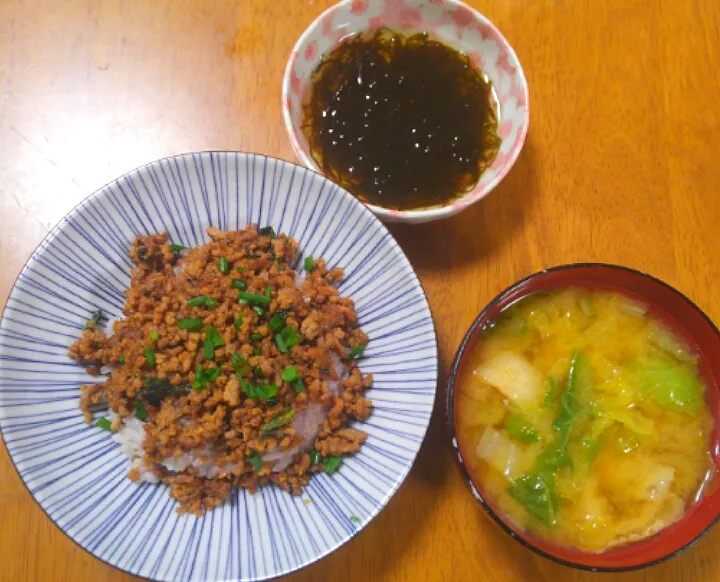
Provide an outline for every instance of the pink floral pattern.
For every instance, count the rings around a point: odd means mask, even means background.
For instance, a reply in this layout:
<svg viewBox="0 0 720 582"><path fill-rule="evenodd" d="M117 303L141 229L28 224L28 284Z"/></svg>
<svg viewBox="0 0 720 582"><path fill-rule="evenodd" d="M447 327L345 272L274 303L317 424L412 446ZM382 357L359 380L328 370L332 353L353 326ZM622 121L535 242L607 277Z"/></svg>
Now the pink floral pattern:
<svg viewBox="0 0 720 582"><path fill-rule="evenodd" d="M513 50L496 27L478 12L458 0L344 0L329 9L313 22L299 40L289 60L283 84L283 107L285 121L295 153L307 167L319 171L309 154L307 144L301 130L302 104L308 79L322 57L348 35L384 26L409 33L425 31L438 39L468 54L493 82L497 94L500 119L501 148L493 164L483 175L474 189L449 206L417 211L392 211L371 206L372 210L385 221L422 222L450 216L483 198L502 180L517 159L525 141L529 119L528 88L521 66Z"/></svg>

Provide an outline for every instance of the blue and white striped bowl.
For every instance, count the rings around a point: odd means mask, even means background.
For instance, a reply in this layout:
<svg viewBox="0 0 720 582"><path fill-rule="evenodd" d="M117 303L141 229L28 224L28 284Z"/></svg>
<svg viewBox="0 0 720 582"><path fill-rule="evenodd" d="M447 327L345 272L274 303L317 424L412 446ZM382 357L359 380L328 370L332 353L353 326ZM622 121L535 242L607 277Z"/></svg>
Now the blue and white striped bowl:
<svg viewBox="0 0 720 582"><path fill-rule="evenodd" d="M111 183L80 204L47 236L21 273L9 297L0 326L0 424L7 449L24 483L48 516L74 541L103 561L134 574L157 580L259 580L287 573L319 559L356 535L385 505L407 475L426 432L433 405L437 378L437 348L432 318L423 290L405 255L383 225L357 200L323 177L292 164L262 156L231 153L201 153L170 158L146 165ZM271 486L253 495L236 489L226 504L203 517L179 516L165 486L132 483L125 478L129 463L105 430L85 424L78 408L79 384L97 382L66 357L68 346L80 336L89 313L100 308L112 318L120 315L132 265L127 257L131 242L138 234L168 231L171 241L191 247L207 241L206 227L234 230L253 224L268 225L297 239L303 253L325 258L330 266L343 266L347 275L339 290L354 299L362 327L371 337L361 368L374 374L374 413L362 427L370 435L360 454L347 459L338 474L314 476L302 497L293 497Z"/></svg>

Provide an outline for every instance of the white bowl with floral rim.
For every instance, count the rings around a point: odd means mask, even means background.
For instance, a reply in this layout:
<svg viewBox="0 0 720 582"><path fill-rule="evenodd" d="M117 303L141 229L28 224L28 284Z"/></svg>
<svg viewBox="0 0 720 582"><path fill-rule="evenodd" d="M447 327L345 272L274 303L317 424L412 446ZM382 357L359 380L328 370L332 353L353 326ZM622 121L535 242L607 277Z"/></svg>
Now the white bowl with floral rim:
<svg viewBox="0 0 720 582"><path fill-rule="evenodd" d="M295 153L308 168L323 173L313 158L302 130L304 100L307 96L311 75L324 57L344 39L355 34L384 27L407 34L426 32L433 38L468 55L492 82L498 108L499 132L502 142L497 156L472 190L444 205L425 209L397 210L366 204L378 217L387 222L421 223L452 216L485 197L509 172L521 151L527 134L529 119L528 86L521 66L513 49L497 28L488 19L459 0L344 0L325 11L307 28L293 49L283 78L282 103L285 124Z"/></svg>

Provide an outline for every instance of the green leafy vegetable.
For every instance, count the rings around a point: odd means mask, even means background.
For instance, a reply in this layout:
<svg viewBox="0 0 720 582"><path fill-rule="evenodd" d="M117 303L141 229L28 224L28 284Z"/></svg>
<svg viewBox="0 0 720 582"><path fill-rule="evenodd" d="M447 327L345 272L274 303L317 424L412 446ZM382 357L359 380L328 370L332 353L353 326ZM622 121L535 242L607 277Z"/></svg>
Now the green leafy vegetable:
<svg viewBox="0 0 720 582"><path fill-rule="evenodd" d="M178 324L180 329L188 330L192 330L201 328L203 323L202 319L192 318L183 319L179 320Z"/></svg>
<svg viewBox="0 0 720 582"><path fill-rule="evenodd" d="M325 459L325 473L331 474L335 472L339 468L343 461L341 457L337 456L333 456Z"/></svg>
<svg viewBox="0 0 720 582"><path fill-rule="evenodd" d="M586 438L581 441L582 450L584 459L589 465L594 460L597 455L599 451L600 445L600 439L595 439Z"/></svg>
<svg viewBox="0 0 720 582"><path fill-rule="evenodd" d="M314 465L320 464L323 460L322 456L318 451L313 449L309 452L310 460L311 464Z"/></svg>
<svg viewBox="0 0 720 582"><path fill-rule="evenodd" d="M291 424L294 418L294 408L287 408L281 412L276 416L264 424L260 428L260 437L265 438L271 435L281 427Z"/></svg>
<svg viewBox="0 0 720 582"><path fill-rule="evenodd" d="M248 456L248 460L253 467L256 472L258 472L262 469L263 465L263 461L259 454L256 451L252 451L250 455Z"/></svg>
<svg viewBox="0 0 720 582"><path fill-rule="evenodd" d="M505 428L509 436L524 443L533 443L539 441L539 435L537 431L528 420L519 414L511 413L507 418L505 422Z"/></svg>
<svg viewBox="0 0 720 582"><path fill-rule="evenodd" d="M636 370L635 374L643 395L652 398L660 406L691 415L697 414L700 410L704 396L703 387L695 375L682 366L668 359L657 357L652 357L641 363Z"/></svg>
<svg viewBox="0 0 720 582"><path fill-rule="evenodd" d="M546 476L539 473L531 473L514 480L509 487L509 492L511 496L524 506L528 512L548 527L555 525L557 521L554 494L554 478L552 483Z"/></svg>
<svg viewBox="0 0 720 582"><path fill-rule="evenodd" d="M147 410L143 403L140 399L136 399L135 413L135 417L143 422L147 420L148 416Z"/></svg>
<svg viewBox="0 0 720 582"><path fill-rule="evenodd" d="M310 255L304 259L304 268L306 272L312 272L314 268L314 261L313 256Z"/></svg>
<svg viewBox="0 0 720 582"><path fill-rule="evenodd" d="M100 418L95 422L96 426L97 426L107 431L111 431L112 433L112 427L111 429L112 424L110 420L106 418L102 417L103 418Z"/></svg>
<svg viewBox="0 0 720 582"><path fill-rule="evenodd" d="M547 389L544 401L546 407L552 409L556 407L558 403L560 385L554 377L549 377L547 383Z"/></svg>

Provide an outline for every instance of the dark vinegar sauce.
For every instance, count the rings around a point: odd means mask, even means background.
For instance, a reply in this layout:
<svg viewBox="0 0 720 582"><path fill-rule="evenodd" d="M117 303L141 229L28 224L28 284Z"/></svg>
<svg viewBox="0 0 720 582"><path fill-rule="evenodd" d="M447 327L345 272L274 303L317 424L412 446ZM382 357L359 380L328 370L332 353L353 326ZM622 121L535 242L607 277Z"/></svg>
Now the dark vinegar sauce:
<svg viewBox="0 0 720 582"><path fill-rule="evenodd" d="M496 106L491 84L467 56L423 34L406 36L381 28L374 33L352 37L325 56L311 77L310 90L304 106L303 131L310 145L311 154L325 175L364 201L385 208L404 210L443 205L472 189L497 154L500 144Z"/></svg>

